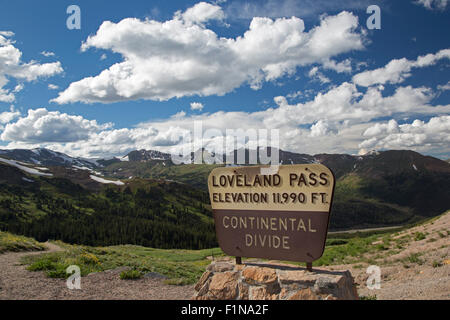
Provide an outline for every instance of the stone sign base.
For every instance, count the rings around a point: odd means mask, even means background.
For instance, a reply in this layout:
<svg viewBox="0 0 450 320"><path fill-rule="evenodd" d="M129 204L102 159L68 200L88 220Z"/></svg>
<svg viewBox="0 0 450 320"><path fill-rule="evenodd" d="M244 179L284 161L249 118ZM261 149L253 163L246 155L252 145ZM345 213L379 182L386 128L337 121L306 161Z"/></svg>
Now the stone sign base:
<svg viewBox="0 0 450 320"><path fill-rule="evenodd" d="M357 300L358 296L351 273L347 271L331 271L315 268L310 272L301 267L290 265L269 262L265 263L249 263L238 265L228 262L212 262L195 286L196 293L192 299L197 300Z"/></svg>

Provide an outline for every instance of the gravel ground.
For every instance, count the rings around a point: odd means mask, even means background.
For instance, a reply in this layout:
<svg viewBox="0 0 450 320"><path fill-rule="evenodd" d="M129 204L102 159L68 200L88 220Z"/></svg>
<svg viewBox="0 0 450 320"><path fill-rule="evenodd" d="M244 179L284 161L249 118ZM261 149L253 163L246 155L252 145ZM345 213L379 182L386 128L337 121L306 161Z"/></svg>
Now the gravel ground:
<svg viewBox="0 0 450 320"><path fill-rule="evenodd" d="M31 252L14 253L6 253L0 255L0 300L26 300L30 299L43 300L105 300L121 299L158 300L183 300L190 299L194 293L193 285L184 286L165 285L162 279L146 278L135 280L121 280L119 277L121 269L112 270L91 274L81 279L81 290L71 290L67 288L65 280L48 278L43 272L33 272L27 271L25 266L19 264L20 258L26 255L41 254L42 252L29 253ZM50 243L46 243L49 252L61 250L59 247Z"/></svg>
<svg viewBox="0 0 450 320"><path fill-rule="evenodd" d="M393 239L398 239L409 235L412 239L417 232L426 233L426 238L420 241L410 240L399 253L388 256L381 261L377 262L381 270L381 288L371 290L367 288L366 282L369 276L366 272L367 264L345 265L336 266L330 267L338 270L349 269L358 285L358 292L360 296L375 296L379 300L402 300L407 299L430 300L450 300L450 236L442 237L438 234L446 234L450 229L450 211L433 222L406 230L402 232ZM407 258L413 254L418 254L419 263L411 263ZM440 265L432 265L437 262ZM364 258L370 258L369 255Z"/></svg>

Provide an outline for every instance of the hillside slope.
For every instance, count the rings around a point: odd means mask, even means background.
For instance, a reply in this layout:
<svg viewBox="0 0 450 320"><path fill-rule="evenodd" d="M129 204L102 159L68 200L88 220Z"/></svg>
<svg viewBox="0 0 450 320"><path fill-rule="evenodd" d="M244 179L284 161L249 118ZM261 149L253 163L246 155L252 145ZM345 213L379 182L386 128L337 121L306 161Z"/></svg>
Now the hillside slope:
<svg viewBox="0 0 450 320"><path fill-rule="evenodd" d="M330 228L334 230L353 228L365 228L394 225L409 223L438 214L450 207L450 164L438 159L422 155L413 151L397 150L370 153L364 156L355 156L343 154L320 154L316 155L298 154L280 150L280 161L285 164L308 163L322 163L333 171L337 179L335 198L333 204ZM106 176L125 178L129 176L140 176L173 180L196 186L207 191L207 178L212 169L220 165L195 164L181 165L176 165L167 160L149 159L150 152L145 153L139 152L139 161L117 162L100 169ZM237 151L233 154L236 158ZM246 155L248 161L248 149Z"/></svg>
<svg viewBox="0 0 450 320"><path fill-rule="evenodd" d="M380 300L409 299L427 300L436 299L450 300L450 210L444 214L429 220L425 223L397 232L385 234L374 238L368 247L373 247L377 250L369 251L359 256L358 261L348 264L341 264L331 267L336 270L349 269L354 277L358 286L358 293L362 296L375 298ZM369 276L366 272L366 268L370 265L378 265L381 270L381 288L377 290L370 290L366 283Z"/></svg>
<svg viewBox="0 0 450 320"><path fill-rule="evenodd" d="M40 241L51 239L59 239L69 243L96 245L109 245L129 243L162 248L203 248L215 246L216 242L212 217L208 203L208 195L204 192L179 183L137 178L128 180L120 185L99 182L93 179L89 170L72 170L60 167L45 168L48 176L41 176L27 172L29 167L24 168L8 164L0 163L0 230L31 236ZM99 181L118 181L101 178Z"/></svg>
<svg viewBox="0 0 450 320"><path fill-rule="evenodd" d="M285 163L323 163L333 171L337 180L330 224L330 230L339 230L353 228L365 228L398 225L414 222L437 214L450 208L450 163L407 150L396 150L380 152L372 152L363 156L357 156L342 154L320 154L316 155L298 154L280 150L280 162ZM176 165L169 159L169 155L155 151L140 150L131 152L121 160L117 159L90 161L91 167L76 165L77 158L45 168L35 163L28 165L29 170L37 171L41 176L40 181L57 186L56 194L65 193L67 197L77 196L77 192L104 193L105 189L114 188L114 184L123 184L115 189L122 194L128 186L139 185L143 187L156 184L177 186L177 191L182 193L190 189L190 194L178 208L191 207L189 198L197 198L202 204L195 205L189 212L199 212L211 216L208 210L207 178L212 169L221 165L195 164ZM13 183L30 189L33 179L21 176L4 167L0 172L0 179L6 179L6 185ZM165 196L161 198L164 207L170 211L170 201L177 202L178 196L166 187ZM9 157L26 154L37 157L36 150L27 152L21 150L8 152ZM41 162L50 161L46 158L54 153L49 151L41 150L42 158L33 159ZM168 218L173 225L178 217L169 213ZM16 162L17 166L23 171L26 163ZM57 159L65 159L69 156L61 156L55 153Z"/></svg>

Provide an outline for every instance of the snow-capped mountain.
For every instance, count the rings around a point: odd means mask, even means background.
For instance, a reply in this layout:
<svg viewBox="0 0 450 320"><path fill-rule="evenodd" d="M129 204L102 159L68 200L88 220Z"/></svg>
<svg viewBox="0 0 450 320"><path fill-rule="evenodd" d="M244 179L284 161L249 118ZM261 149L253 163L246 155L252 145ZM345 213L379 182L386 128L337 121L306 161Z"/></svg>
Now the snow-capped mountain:
<svg viewBox="0 0 450 320"><path fill-rule="evenodd" d="M91 168L95 168L101 166L97 161L78 157L72 157L62 153L54 151L44 148L37 148L33 149L22 149L0 150L0 157L37 165L50 166L67 166L65 167L75 166Z"/></svg>

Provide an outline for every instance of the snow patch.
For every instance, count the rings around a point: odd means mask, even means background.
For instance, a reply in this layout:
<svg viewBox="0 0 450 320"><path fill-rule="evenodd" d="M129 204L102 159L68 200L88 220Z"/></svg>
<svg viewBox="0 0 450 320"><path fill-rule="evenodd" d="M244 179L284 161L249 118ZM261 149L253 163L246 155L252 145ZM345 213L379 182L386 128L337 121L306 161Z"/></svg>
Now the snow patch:
<svg viewBox="0 0 450 320"><path fill-rule="evenodd" d="M42 171L48 171L49 169L45 167L35 167L35 169Z"/></svg>
<svg viewBox="0 0 450 320"><path fill-rule="evenodd" d="M416 168L415 164L412 164L413 169L416 171L418 171L417 166Z"/></svg>
<svg viewBox="0 0 450 320"><path fill-rule="evenodd" d="M30 183L34 182L34 180L28 179L24 177L22 177L22 181L23 180L27 182L32 182Z"/></svg>
<svg viewBox="0 0 450 320"><path fill-rule="evenodd" d="M81 170L86 170L97 175L103 175L99 172L95 171L92 169L84 166L80 166L72 165L73 168Z"/></svg>
<svg viewBox="0 0 450 320"><path fill-rule="evenodd" d="M31 161L35 164L40 164L42 163L38 160L34 158L30 158Z"/></svg>
<svg viewBox="0 0 450 320"><path fill-rule="evenodd" d="M30 168L20 164L17 162L13 160L3 159L5 158L0 158L0 162L3 162L18 168L19 169L28 173L41 176L53 176L52 174L48 173L44 173L37 170L33 168Z"/></svg>
<svg viewBox="0 0 450 320"><path fill-rule="evenodd" d="M103 179L103 178L92 175L90 175L90 178L95 181L100 183L107 184L123 185L125 184L121 181L117 180L115 181Z"/></svg>

